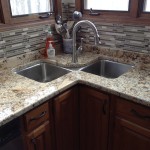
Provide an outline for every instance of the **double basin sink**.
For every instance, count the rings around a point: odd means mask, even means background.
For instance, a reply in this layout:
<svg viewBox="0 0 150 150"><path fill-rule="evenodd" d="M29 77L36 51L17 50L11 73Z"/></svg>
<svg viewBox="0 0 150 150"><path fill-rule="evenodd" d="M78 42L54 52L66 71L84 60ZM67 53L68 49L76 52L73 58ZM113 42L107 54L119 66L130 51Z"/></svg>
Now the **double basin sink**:
<svg viewBox="0 0 150 150"><path fill-rule="evenodd" d="M32 64L29 66L22 69L15 70L16 73L23 76L34 80L40 82L44 83L45 82L49 82L62 76L72 71L69 69L53 65L46 62L38 62L33 64ZM106 60L100 60L96 62L87 66L81 68L78 70L104 77L113 79L118 77L127 72L133 67L132 65L120 63L112 61Z"/></svg>

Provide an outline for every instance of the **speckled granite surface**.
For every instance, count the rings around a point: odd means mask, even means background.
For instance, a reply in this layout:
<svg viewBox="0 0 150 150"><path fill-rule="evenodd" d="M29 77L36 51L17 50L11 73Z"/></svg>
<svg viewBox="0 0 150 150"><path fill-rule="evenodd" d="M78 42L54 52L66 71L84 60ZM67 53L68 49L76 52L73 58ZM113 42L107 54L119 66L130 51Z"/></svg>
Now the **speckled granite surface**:
<svg viewBox="0 0 150 150"><path fill-rule="evenodd" d="M74 71L67 74L57 79L47 83L40 83L35 81L16 74L11 71L14 66L8 65L9 67L3 67L3 62L2 64L1 62L0 81L0 126L21 115L38 105L49 99L70 87L78 83L82 83L99 89L122 97L130 100L150 107L150 57L146 55L140 54L133 54L116 50L116 51L110 53L110 51L105 49L101 49L93 48L93 52L88 52L88 50L84 53L79 56L79 63L75 66L69 62L71 62L71 56L67 54L62 55L58 55L55 60L49 61L50 60L45 60L51 63L63 66L72 67L80 67L95 61L102 58L108 59L116 61L123 62L135 65L135 68L124 74L118 78L114 79L109 79L80 71ZM20 60L13 60L18 62ZM4 64L6 66L6 61ZM88 49L88 47L85 48Z"/></svg>

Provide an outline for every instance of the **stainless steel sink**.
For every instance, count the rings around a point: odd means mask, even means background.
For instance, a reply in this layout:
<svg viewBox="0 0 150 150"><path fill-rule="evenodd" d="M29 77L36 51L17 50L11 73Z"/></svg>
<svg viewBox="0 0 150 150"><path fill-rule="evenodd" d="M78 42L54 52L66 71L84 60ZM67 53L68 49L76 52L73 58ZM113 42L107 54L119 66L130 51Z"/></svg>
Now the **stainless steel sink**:
<svg viewBox="0 0 150 150"><path fill-rule="evenodd" d="M16 73L26 77L34 80L40 82L48 82L58 78L70 72L70 70L60 67L52 65L48 63L44 62L39 62L35 64L32 64L29 66L23 69L19 70L15 70Z"/></svg>
<svg viewBox="0 0 150 150"><path fill-rule="evenodd" d="M100 60L97 62L92 64L85 67L81 69L82 71L90 73L101 76L108 78L116 78L120 76L128 71L135 66L131 65L130 65L116 62L107 60Z"/></svg>

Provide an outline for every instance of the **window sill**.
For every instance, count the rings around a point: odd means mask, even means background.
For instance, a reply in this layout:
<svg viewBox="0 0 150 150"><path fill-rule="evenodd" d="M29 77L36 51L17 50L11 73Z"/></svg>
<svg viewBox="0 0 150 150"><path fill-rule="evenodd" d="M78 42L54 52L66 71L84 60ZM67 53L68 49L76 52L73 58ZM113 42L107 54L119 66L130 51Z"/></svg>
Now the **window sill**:
<svg viewBox="0 0 150 150"><path fill-rule="evenodd" d="M97 16L91 16L88 14L83 14L83 18L81 19L87 20L87 19L92 21L96 21L110 23L116 23L127 24L146 25L150 25L150 18L144 17L143 16L136 18L129 16L112 15L102 15L104 14Z"/></svg>
<svg viewBox="0 0 150 150"><path fill-rule="evenodd" d="M6 31L15 29L29 27L41 25L48 24L54 24L55 22L55 21L54 17L51 17L51 19L49 19L38 21L33 21L22 23L8 24L6 24L0 23L0 33L2 31Z"/></svg>

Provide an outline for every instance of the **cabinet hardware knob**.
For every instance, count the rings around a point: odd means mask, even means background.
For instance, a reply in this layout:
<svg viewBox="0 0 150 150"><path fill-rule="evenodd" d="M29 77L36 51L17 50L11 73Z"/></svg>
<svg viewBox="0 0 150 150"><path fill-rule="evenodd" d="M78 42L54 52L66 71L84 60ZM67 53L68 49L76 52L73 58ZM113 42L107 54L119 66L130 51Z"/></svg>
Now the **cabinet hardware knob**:
<svg viewBox="0 0 150 150"><path fill-rule="evenodd" d="M39 119L45 116L46 112L45 110L44 112L42 112L39 116L31 118L30 118L29 122L31 122Z"/></svg>
<svg viewBox="0 0 150 150"><path fill-rule="evenodd" d="M131 113L135 115L137 117L144 120L150 120L150 116L146 116L142 115L135 110L133 109L131 109Z"/></svg>

